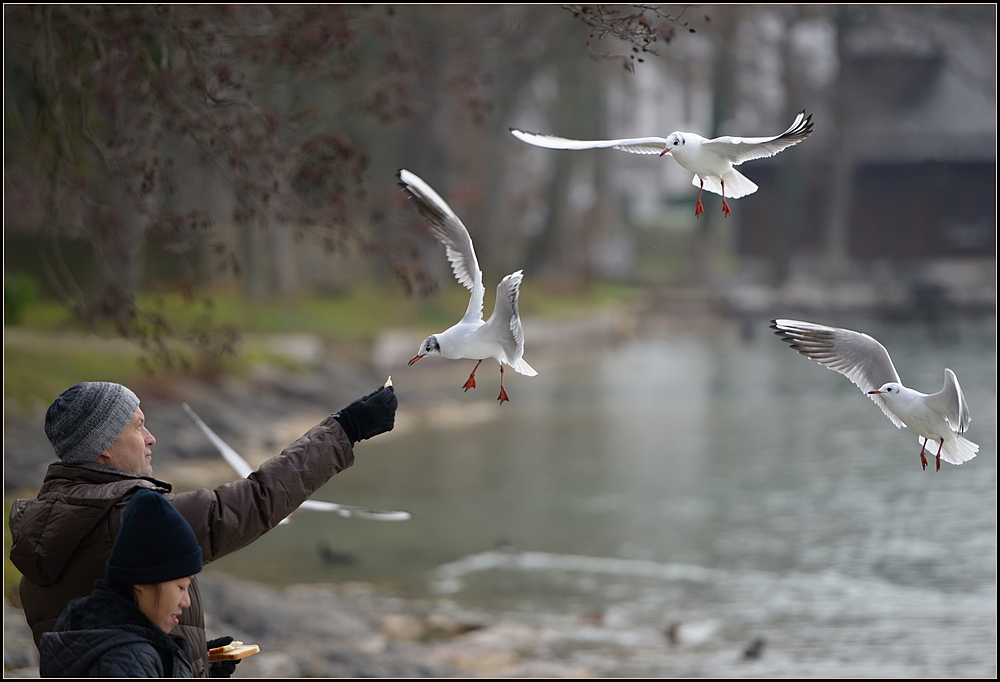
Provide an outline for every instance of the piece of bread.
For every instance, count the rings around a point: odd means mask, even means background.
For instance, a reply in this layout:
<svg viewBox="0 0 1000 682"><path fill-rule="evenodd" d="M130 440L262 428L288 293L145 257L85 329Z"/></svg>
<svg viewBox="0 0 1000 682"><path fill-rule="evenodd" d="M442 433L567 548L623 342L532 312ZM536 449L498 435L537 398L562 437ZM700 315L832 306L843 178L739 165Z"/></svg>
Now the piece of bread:
<svg viewBox="0 0 1000 682"><path fill-rule="evenodd" d="M259 646L254 644L244 644L239 641L234 641L225 646L213 648L208 650L208 658L209 662L238 660L245 657L253 655L260 651Z"/></svg>

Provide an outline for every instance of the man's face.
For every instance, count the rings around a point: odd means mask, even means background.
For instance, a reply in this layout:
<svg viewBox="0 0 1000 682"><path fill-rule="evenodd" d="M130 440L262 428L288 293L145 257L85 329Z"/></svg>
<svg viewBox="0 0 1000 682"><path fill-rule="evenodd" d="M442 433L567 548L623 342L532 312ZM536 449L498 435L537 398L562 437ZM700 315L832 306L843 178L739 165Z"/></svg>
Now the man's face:
<svg viewBox="0 0 1000 682"><path fill-rule="evenodd" d="M144 476L152 476L151 457L152 459L151 447L156 443L155 439L145 426L144 415L140 408L136 409L130 421L118 438L102 454L96 461Z"/></svg>

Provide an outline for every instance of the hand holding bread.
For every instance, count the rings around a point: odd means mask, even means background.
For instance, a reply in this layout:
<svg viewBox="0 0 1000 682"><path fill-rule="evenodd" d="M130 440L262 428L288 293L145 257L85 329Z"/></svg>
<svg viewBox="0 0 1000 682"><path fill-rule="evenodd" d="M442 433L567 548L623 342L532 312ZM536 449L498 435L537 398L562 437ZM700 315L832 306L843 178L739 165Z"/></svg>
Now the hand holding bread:
<svg viewBox="0 0 1000 682"><path fill-rule="evenodd" d="M243 642L234 640L229 644L220 647L216 647L208 650L208 658L209 662L238 660L248 656L254 655L260 651L259 645L253 644L244 644Z"/></svg>

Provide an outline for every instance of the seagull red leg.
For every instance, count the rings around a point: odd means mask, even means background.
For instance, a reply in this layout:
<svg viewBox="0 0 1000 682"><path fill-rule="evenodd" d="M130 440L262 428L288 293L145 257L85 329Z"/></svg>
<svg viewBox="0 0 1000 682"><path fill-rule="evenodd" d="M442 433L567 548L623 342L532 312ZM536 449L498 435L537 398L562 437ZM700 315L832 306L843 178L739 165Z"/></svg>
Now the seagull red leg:
<svg viewBox="0 0 1000 682"><path fill-rule="evenodd" d="M463 386L466 392L471 388L475 388L476 384L474 375L480 364L483 361L480 359L473 370L468 379Z"/></svg>
<svg viewBox="0 0 1000 682"><path fill-rule="evenodd" d="M731 212L725 197L725 193L724 182L720 179L722 190L722 205L724 214L728 217Z"/></svg>
<svg viewBox="0 0 1000 682"><path fill-rule="evenodd" d="M700 188L696 206L695 215L696 217L705 211L704 210L701 199L703 191L703 180L700 179Z"/></svg>
<svg viewBox="0 0 1000 682"><path fill-rule="evenodd" d="M941 451L943 448L944 438L941 438L939 448L937 452L936 459L936 471L940 470L941 455Z"/></svg>
<svg viewBox="0 0 1000 682"><path fill-rule="evenodd" d="M500 372L501 376L500 389L500 393L498 397L499 403L502 405L504 401L509 401L508 396L504 388L503 382L504 376L504 369L502 364L500 364Z"/></svg>
<svg viewBox="0 0 1000 682"><path fill-rule="evenodd" d="M928 463L924 453L927 444L927 440L925 438L920 454L920 458L923 470L927 470L926 469Z"/></svg>

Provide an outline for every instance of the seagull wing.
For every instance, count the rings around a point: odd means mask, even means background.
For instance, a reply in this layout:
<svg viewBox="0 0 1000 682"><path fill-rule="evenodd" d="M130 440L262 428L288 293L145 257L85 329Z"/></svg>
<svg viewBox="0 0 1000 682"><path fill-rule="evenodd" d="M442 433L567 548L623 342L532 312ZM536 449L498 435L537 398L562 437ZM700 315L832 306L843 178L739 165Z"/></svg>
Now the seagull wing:
<svg viewBox="0 0 1000 682"><path fill-rule="evenodd" d="M573 140L549 135L535 134L517 129L511 128L510 132L519 139L527 143L537 146L552 149L576 150L602 148L612 148L636 154L660 154L666 147L666 139L661 137L628 138L624 139L592 141Z"/></svg>
<svg viewBox="0 0 1000 682"><path fill-rule="evenodd" d="M345 517L355 517L382 520L406 520L411 518L411 513L404 511L389 511L377 510L322 501L306 500L300 505L299 509L310 509L320 511L335 511ZM253 471L248 463L230 446L201 420L187 403L182 403L183 408L189 416L208 438L225 459L237 472L243 478L249 476ZM280 522L286 524L289 519L285 519Z"/></svg>
<svg viewBox="0 0 1000 682"><path fill-rule="evenodd" d="M413 516L407 511L379 510L315 500L307 500L300 505L300 509L309 509L317 511L335 512L341 516L363 518L374 520L394 521L409 520Z"/></svg>
<svg viewBox="0 0 1000 682"><path fill-rule="evenodd" d="M821 364L846 376L877 404L891 421L898 427L904 426L902 420L890 411L881 395L872 395L868 393L890 382L902 383L884 346L869 335L849 330L795 320L779 319L772 321L771 326L781 338L799 353L816 361Z"/></svg>
<svg viewBox="0 0 1000 682"><path fill-rule="evenodd" d="M242 478L248 477L253 471L249 464L229 445L202 421L187 403L182 403L182 407L220 453L226 461L237 473ZM287 525L290 517L280 521L278 525Z"/></svg>
<svg viewBox="0 0 1000 682"><path fill-rule="evenodd" d="M703 147L727 159L735 166L749 160L773 156L781 151L806 139L813 131L813 125L811 121L811 114L807 116L803 110L796 117L792 125L782 134L772 137L754 137L750 138L727 136L707 140L703 143Z"/></svg>
<svg viewBox="0 0 1000 682"><path fill-rule="evenodd" d="M433 234L444 244L447 256L456 279L472 293L463 321L481 321L484 295L481 271L468 230L444 200L423 180L408 170L400 169L397 174L400 184L410 197L416 202L418 210Z"/></svg>
<svg viewBox="0 0 1000 682"><path fill-rule="evenodd" d="M963 393L956 376L952 370L945 368L944 386L939 392L927 396L926 403L946 420L952 430L958 433L962 433L966 431L971 421L968 407Z"/></svg>
<svg viewBox="0 0 1000 682"><path fill-rule="evenodd" d="M527 376L534 376L538 373L523 360L524 338L518 310L519 286L523 278L523 271L520 270L505 277L497 286L496 299L494 310L485 327L498 341L503 349L508 364L518 372Z"/></svg>
<svg viewBox="0 0 1000 682"><path fill-rule="evenodd" d="M238 474L241 478L245 478L251 474L253 470L247 462L230 446L201 420L193 410L189 407L187 403L182 403L183 408L194 422L198 426L220 453L226 461Z"/></svg>

